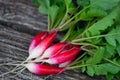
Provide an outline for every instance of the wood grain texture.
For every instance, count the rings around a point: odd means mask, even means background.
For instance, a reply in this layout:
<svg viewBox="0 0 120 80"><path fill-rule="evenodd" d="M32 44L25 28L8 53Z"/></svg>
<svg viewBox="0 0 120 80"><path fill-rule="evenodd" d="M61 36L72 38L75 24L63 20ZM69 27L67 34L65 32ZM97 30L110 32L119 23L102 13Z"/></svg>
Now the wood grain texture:
<svg viewBox="0 0 120 80"><path fill-rule="evenodd" d="M47 17L39 14L36 7L33 5L31 0L0 0L0 64L6 63L9 62L9 63L17 61L23 61L27 58L28 54L28 47L30 42L34 35L40 32L41 31L47 30ZM41 76L35 75L31 73L27 70L25 70L21 73L20 73L16 76L15 77L16 73L11 73L6 75L2 77L0 77L0 80L105 80L104 77L90 77L85 74L81 73L81 72L76 70L72 71L66 71L63 73L59 75L51 76ZM16 66L10 66L3 65L5 66L0 66L0 74L2 74L11 70ZM61 39L61 38L63 34L58 34L57 39L57 40Z"/></svg>

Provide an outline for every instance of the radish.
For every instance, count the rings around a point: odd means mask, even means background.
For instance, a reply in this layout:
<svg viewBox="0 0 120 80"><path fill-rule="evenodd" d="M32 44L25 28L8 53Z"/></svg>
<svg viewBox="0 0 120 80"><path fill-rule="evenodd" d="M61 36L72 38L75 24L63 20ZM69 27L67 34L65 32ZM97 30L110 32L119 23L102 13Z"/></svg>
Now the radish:
<svg viewBox="0 0 120 80"><path fill-rule="evenodd" d="M48 75L59 74L65 70L65 68L61 68L53 66L43 64L33 63L28 63L26 66L27 69L31 72L35 74L42 75Z"/></svg>
<svg viewBox="0 0 120 80"><path fill-rule="evenodd" d="M59 64L59 67L66 67L74 60L70 60L68 61L67 61L63 63Z"/></svg>
<svg viewBox="0 0 120 80"><path fill-rule="evenodd" d="M35 61L38 62L42 59L47 58L53 57L54 56L58 54L62 51L69 47L70 45L70 43L66 42L62 43L62 42L58 43L57 43L45 50L45 51L42 56L36 59Z"/></svg>
<svg viewBox="0 0 120 80"><path fill-rule="evenodd" d="M28 58L26 59L28 60L34 58L36 58L42 55L43 53L49 46L53 41L54 40L57 33L57 30L56 30L49 32L50 33L46 36L44 36L46 37L39 42L41 43L37 43L39 44L32 50L31 50L29 54L30 54Z"/></svg>
<svg viewBox="0 0 120 80"><path fill-rule="evenodd" d="M21 64L17 65L14 69L9 72L2 75L5 75L11 72L13 72L21 68L18 67L22 66L23 67L22 71L27 68L29 71L35 74L42 75L49 75L58 74L64 71L67 66L68 65L74 60L76 56L79 52L80 50L79 46L73 45L68 42L60 42L55 44L51 46L50 46L54 39L55 39L57 32L57 30L52 30L54 31L46 32L42 32L35 36L32 41L29 48L29 55L27 59L28 60L23 61ZM45 62L49 64L47 65L43 63L34 63L37 62ZM56 65L51 65L51 64L55 64ZM34 59L36 60L33 60Z"/></svg>
<svg viewBox="0 0 120 80"><path fill-rule="evenodd" d="M53 31L48 32L50 33L46 32L42 32L35 36L32 41L29 48L29 57L24 61L20 64L15 67L14 69L7 73L15 72L14 71L16 70L18 70L16 69L23 65L32 61L33 58L37 58L37 57L41 56L41 55L45 50L53 41L57 33L57 30L53 30Z"/></svg>
<svg viewBox="0 0 120 80"><path fill-rule="evenodd" d="M80 50L81 49L77 46L73 46L72 48L63 52L62 52L59 54L53 57L46 60L43 60L43 61L48 63L51 64L60 64L70 60L71 59L75 58L79 52Z"/></svg>
<svg viewBox="0 0 120 80"><path fill-rule="evenodd" d="M63 63L59 64L59 67L65 67L69 66L70 63L72 63L76 56L74 56L74 57L67 61Z"/></svg>
<svg viewBox="0 0 120 80"><path fill-rule="evenodd" d="M42 40L47 36L48 32L42 32L38 34L33 38L31 44L30 42L29 50L29 54L31 51L32 50L40 43L41 39Z"/></svg>

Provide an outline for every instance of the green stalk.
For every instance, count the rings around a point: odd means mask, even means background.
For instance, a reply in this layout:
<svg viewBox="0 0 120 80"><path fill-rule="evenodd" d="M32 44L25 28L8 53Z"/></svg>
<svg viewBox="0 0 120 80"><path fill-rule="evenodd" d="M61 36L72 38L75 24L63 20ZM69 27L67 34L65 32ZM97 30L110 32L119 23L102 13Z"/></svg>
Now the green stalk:
<svg viewBox="0 0 120 80"><path fill-rule="evenodd" d="M60 24L59 25L59 26L63 24L65 21L67 17L67 12L68 14L67 10Z"/></svg>
<svg viewBox="0 0 120 80"><path fill-rule="evenodd" d="M91 24L91 22L89 21L86 27L84 28L86 28L81 34L76 37L76 39L80 38L87 32L89 27Z"/></svg>
<svg viewBox="0 0 120 80"><path fill-rule="evenodd" d="M61 41L61 42L65 42L69 37L74 27L75 26L71 26L64 37Z"/></svg>
<svg viewBox="0 0 120 80"><path fill-rule="evenodd" d="M59 25L59 26L63 24L67 18L68 12L68 7L65 1L66 0L64 0L66 7L66 11L64 16L63 19L62 19L60 24Z"/></svg>
<svg viewBox="0 0 120 80"><path fill-rule="evenodd" d="M50 27L50 17L48 13L48 30L49 32L51 28Z"/></svg>
<svg viewBox="0 0 120 80"><path fill-rule="evenodd" d="M83 65L79 65L75 66L67 67L67 71L68 70L78 69L82 67L91 66L93 64L87 64Z"/></svg>
<svg viewBox="0 0 120 80"><path fill-rule="evenodd" d="M115 65L120 67L120 64L115 63L112 61L106 58L103 59Z"/></svg>
<svg viewBox="0 0 120 80"><path fill-rule="evenodd" d="M84 46L88 46L95 47L97 49L99 47L95 45L90 43L76 43L72 42L72 44L80 45Z"/></svg>
<svg viewBox="0 0 120 80"><path fill-rule="evenodd" d="M75 15L68 20L66 20L68 21L59 27L58 26L58 30L60 30L64 28L64 27L70 23L71 23L72 19L73 20L78 16L84 11L99 1L99 0L95 2L82 9L82 10L77 13L75 14L77 15ZM79 20L75 21L75 23L79 21L81 19L77 19Z"/></svg>
<svg viewBox="0 0 120 80"><path fill-rule="evenodd" d="M78 39L73 40L72 43L78 42L91 39L104 37L109 36L116 35L120 34L120 33L115 33L111 34L101 35L89 37Z"/></svg>
<svg viewBox="0 0 120 80"><path fill-rule="evenodd" d="M82 59L87 53L86 52L83 54L71 63L70 66L73 65L81 63L81 62L83 59ZM80 60L81 58L82 60ZM78 60L79 60L79 61L78 62Z"/></svg>

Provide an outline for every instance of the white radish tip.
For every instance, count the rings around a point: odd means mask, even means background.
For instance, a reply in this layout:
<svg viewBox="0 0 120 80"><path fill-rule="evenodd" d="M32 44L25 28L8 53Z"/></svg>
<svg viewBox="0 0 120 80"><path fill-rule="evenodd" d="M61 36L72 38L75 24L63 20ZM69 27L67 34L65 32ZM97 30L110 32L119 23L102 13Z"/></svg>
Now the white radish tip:
<svg viewBox="0 0 120 80"><path fill-rule="evenodd" d="M28 70L33 73L37 72L36 71L36 67L34 63L29 63L25 65Z"/></svg>

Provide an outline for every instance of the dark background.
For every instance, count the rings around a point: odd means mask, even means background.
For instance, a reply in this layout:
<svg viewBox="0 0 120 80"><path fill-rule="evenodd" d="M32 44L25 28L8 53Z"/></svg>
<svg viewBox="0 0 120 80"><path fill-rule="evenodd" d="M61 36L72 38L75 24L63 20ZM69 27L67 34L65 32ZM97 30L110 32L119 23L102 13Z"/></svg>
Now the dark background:
<svg viewBox="0 0 120 80"><path fill-rule="evenodd" d="M41 31L47 30L47 17L39 14L36 7L33 5L31 0L0 0L0 64L9 62L9 63L17 61L23 61L27 58L28 54L28 47L30 42L34 35L40 32ZM24 71L16 76L13 76L17 73L11 73L6 75L2 77L0 77L0 80L105 80L104 77L100 77L96 76L94 77L90 77L87 75L82 73L78 70L70 71L66 71L63 73L59 75L51 76L41 76L35 75L31 73L27 70L24 70ZM11 70L16 66L0 66L0 74L2 74ZM63 34L58 34L57 39L57 40L61 39L62 35Z"/></svg>

